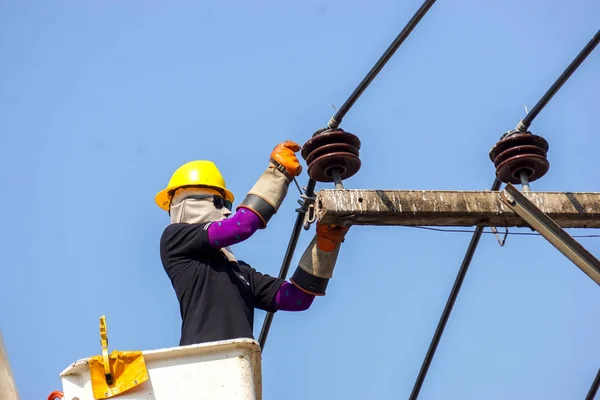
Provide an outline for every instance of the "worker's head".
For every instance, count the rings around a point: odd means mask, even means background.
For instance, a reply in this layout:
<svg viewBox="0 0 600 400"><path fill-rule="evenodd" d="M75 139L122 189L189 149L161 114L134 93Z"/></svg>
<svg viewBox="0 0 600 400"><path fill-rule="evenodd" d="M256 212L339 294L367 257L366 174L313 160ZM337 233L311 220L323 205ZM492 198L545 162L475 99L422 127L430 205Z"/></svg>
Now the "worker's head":
<svg viewBox="0 0 600 400"><path fill-rule="evenodd" d="M204 160L199 160L186 163L178 168L173 174L166 188L161 191L156 195L155 200L159 207L169 212L172 222L197 223L222 220L228 217L231 213L232 204L234 200L233 194L226 188L226 184L219 170L213 162Z"/></svg>

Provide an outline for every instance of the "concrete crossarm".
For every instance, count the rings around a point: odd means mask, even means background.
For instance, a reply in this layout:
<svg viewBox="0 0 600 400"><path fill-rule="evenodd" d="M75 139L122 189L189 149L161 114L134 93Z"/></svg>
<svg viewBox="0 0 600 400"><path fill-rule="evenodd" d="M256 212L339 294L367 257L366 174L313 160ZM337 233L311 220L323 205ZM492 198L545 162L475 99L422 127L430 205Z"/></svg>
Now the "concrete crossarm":
<svg viewBox="0 0 600 400"><path fill-rule="evenodd" d="M320 191L317 195L315 207L317 217L321 222L329 224L373 225L418 226L470 226L523 227L528 225L509 208L499 200L499 192L483 191L441 191L405 190L365 190L349 189L339 190L328 189ZM526 197L563 228L600 228L600 193L566 192L522 192Z"/></svg>

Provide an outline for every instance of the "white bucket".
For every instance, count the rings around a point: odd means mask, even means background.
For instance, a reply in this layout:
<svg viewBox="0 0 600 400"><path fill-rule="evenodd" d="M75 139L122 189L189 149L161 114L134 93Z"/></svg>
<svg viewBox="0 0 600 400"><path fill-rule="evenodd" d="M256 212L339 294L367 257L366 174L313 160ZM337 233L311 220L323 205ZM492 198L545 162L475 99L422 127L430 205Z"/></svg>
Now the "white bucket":
<svg viewBox="0 0 600 400"><path fill-rule="evenodd" d="M260 346L254 339L235 339L194 345L146 351L142 352L148 373L149 380L115 397L120 400L132 399L141 400L230 400L262 400L262 379ZM94 400L87 358L75 362L60 374L65 400Z"/></svg>

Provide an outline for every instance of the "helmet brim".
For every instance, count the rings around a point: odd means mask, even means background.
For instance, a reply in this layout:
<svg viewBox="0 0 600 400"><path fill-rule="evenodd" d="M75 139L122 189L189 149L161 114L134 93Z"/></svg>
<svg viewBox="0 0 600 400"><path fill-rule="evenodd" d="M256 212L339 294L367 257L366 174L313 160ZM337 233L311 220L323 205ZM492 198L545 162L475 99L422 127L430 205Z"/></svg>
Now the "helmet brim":
<svg viewBox="0 0 600 400"><path fill-rule="evenodd" d="M162 190L156 194L155 199L156 204L162 209L169 212L171 199L170 193L175 190L183 186L179 186L177 187L168 187ZM199 185L197 186L208 187L219 191L223 191L225 194L225 199L233 204L235 198L232 192L225 188L213 186L203 185Z"/></svg>

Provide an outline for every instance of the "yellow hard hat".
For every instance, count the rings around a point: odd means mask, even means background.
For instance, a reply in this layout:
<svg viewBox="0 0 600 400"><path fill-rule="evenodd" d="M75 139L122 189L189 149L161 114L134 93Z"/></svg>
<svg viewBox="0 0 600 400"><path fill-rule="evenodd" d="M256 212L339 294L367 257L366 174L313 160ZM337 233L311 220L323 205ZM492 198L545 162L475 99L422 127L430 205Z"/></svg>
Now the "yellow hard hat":
<svg viewBox="0 0 600 400"><path fill-rule="evenodd" d="M226 188L226 183L219 170L212 161L202 160L195 160L187 163L179 167L173 174L166 188L159 192L155 198L156 204L161 208L168 212L172 196L172 192L178 188L189 186L199 186L213 188L223 192L225 196L225 200L229 201L233 203L234 199L234 195Z"/></svg>

